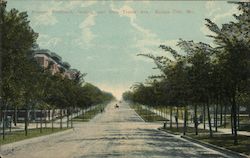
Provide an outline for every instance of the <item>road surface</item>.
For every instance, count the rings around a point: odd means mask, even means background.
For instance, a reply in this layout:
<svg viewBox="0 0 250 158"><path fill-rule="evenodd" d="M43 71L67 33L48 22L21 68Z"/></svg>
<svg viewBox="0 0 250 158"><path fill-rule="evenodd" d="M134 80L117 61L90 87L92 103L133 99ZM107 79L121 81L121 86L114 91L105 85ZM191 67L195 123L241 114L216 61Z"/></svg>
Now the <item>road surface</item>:
<svg viewBox="0 0 250 158"><path fill-rule="evenodd" d="M133 158L146 157L150 158L183 157L190 157L188 158L200 157L204 158L209 157L213 158L220 157L226 157L226 156L217 152L189 142L182 139L176 136L170 135L158 130L159 124L151 123L146 123L125 103L120 104L120 108L114 108L114 103L108 105L104 112L96 116L94 119L87 123L79 123L75 124L75 129L64 134L57 134L46 137L40 140L32 139L20 143L14 146L9 145L7 146L2 146L0 151L3 158L107 158L114 157Z"/></svg>

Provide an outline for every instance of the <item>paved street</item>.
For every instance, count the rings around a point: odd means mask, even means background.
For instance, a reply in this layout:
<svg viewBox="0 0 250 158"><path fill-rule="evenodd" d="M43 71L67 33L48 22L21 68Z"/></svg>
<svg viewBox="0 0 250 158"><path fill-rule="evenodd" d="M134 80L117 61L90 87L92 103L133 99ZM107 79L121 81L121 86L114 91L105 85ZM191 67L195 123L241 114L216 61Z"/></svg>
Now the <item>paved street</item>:
<svg viewBox="0 0 250 158"><path fill-rule="evenodd" d="M156 129L161 125L152 123L146 123L125 103L121 104L119 108L114 108L114 103L108 105L104 112L95 117L94 119L87 123L77 123L74 130L65 133L45 137L41 140L33 139L24 142L17 145L8 145L2 146L0 151L3 158L80 158L94 158L117 157L131 158L142 157L156 158L177 157L209 157L213 158L218 157L224 157L226 156L217 152L186 141L176 136L170 135Z"/></svg>

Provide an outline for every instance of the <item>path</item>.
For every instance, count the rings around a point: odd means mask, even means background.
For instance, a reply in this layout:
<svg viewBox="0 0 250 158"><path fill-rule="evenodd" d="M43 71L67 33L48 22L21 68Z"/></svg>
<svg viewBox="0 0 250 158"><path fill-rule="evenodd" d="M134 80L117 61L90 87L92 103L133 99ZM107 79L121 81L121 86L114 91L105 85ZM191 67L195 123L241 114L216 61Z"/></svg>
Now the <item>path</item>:
<svg viewBox="0 0 250 158"><path fill-rule="evenodd" d="M158 130L159 125L152 123L145 123L126 103L120 104L120 108L116 109L114 107L114 102L113 104L108 105L104 113L100 114L88 123L77 123L72 131L64 134L60 134L46 137L41 140L32 139L16 145L13 144L2 146L0 151L4 158L51 158L99 158L120 157L129 158L146 157L150 158L183 157L214 157L227 157L217 152L189 142L175 136L170 135Z"/></svg>

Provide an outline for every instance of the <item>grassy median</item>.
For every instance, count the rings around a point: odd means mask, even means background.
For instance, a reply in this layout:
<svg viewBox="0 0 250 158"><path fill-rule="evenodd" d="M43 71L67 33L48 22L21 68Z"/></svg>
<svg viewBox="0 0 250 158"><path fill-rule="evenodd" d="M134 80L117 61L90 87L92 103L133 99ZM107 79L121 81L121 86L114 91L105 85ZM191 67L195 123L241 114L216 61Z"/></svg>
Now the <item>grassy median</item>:
<svg viewBox="0 0 250 158"><path fill-rule="evenodd" d="M52 132L52 129L50 128L44 128L42 129L42 133L40 133L40 129L39 128L37 129L30 129L28 130L28 134L29 135L25 136L25 132L23 131L14 131L10 133L6 133L6 135L4 141L1 137L0 141L0 145L11 143L27 139L41 136L48 135L50 134L60 132L68 129L70 128L61 128L63 129L58 128L54 128Z"/></svg>
<svg viewBox="0 0 250 158"><path fill-rule="evenodd" d="M150 122L161 121L165 121L167 120L163 117L158 115L147 109L143 109L139 106L135 105L132 105L131 108L133 108L138 115L146 122Z"/></svg>
<svg viewBox="0 0 250 158"><path fill-rule="evenodd" d="M73 121L82 122L87 122L93 118L99 113L103 111L104 111L105 106L101 105L99 105L94 108L86 112L85 113L78 116L74 118L73 117Z"/></svg>

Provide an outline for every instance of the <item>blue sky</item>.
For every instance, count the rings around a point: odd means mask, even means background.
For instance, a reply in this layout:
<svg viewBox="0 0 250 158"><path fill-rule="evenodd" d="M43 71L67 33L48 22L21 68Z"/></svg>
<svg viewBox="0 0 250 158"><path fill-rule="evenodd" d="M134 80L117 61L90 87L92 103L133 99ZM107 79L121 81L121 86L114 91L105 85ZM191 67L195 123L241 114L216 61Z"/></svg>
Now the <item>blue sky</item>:
<svg viewBox="0 0 250 158"><path fill-rule="evenodd" d="M8 8L16 8L21 11L27 11L29 16L30 23L32 27L39 35L37 42L42 49L49 49L57 53L74 68L78 69L82 72L88 73L85 80L98 86L102 89L113 93L117 98L134 83L137 82L143 82L150 75L159 73L152 69L154 66L153 62L145 58L136 56L139 53L152 53L156 55L170 55L162 51L157 47L161 44L166 44L180 51L175 45L179 39L199 41L211 43L211 40L204 35L211 34L205 26L205 18L209 18L220 25L223 23L233 20L232 13L238 13L237 6L229 4L225 1L99 1L67 0L8 0Z"/></svg>

